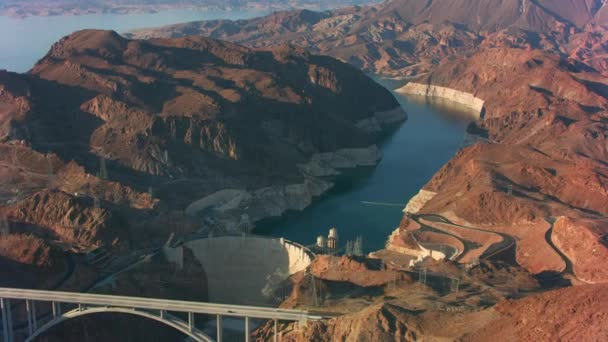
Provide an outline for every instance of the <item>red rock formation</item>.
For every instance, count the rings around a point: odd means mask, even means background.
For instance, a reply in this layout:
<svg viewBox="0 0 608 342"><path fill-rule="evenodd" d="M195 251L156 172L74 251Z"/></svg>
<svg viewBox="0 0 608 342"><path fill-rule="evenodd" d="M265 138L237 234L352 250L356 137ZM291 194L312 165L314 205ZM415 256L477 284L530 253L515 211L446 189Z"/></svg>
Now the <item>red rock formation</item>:
<svg viewBox="0 0 608 342"><path fill-rule="evenodd" d="M462 313L452 313L429 311L423 313L410 311L388 304L375 305L358 312L323 321L310 323L302 328L286 327L283 337L284 341L321 341L334 340L401 341L456 339L466 341L486 341L491 340L510 341L533 340L539 341L558 340L570 341L587 340L604 340L608 335L608 329L603 322L608 316L605 300L608 288L605 284L564 289L533 295L523 299L503 301L492 308L476 312Z"/></svg>
<svg viewBox="0 0 608 342"><path fill-rule="evenodd" d="M330 281L347 282L363 287L381 286L398 278L401 279L404 277L396 272L390 271L380 268L376 265L375 270L370 260L363 259L359 260L353 257L344 256L342 257L336 257L321 255L313 260L313 262L310 267L310 273L317 278Z"/></svg>
<svg viewBox="0 0 608 342"><path fill-rule="evenodd" d="M573 264L573 271L579 279L585 282L593 283L608 282L608 277L605 262L608 252L607 244L608 226L604 220L599 221L591 220L577 220L566 217L560 217L556 222L553 230L552 239L555 245L570 259Z"/></svg>

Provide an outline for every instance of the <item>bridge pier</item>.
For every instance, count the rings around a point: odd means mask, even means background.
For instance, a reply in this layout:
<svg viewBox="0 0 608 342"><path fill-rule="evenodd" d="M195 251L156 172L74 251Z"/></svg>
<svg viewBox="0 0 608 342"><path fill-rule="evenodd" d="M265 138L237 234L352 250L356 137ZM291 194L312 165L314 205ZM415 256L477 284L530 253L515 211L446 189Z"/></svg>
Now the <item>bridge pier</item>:
<svg viewBox="0 0 608 342"><path fill-rule="evenodd" d="M29 300L26 300L26 310L28 329L28 336L29 336L33 335L34 329L34 321L36 320L36 316L32 316L32 306L33 302Z"/></svg>
<svg viewBox="0 0 608 342"><path fill-rule="evenodd" d="M60 303L54 302L52 302L52 312L53 318L56 318L61 315L61 310Z"/></svg>
<svg viewBox="0 0 608 342"><path fill-rule="evenodd" d="M188 328L191 333L194 329L195 322L194 315L192 312L188 312Z"/></svg>
<svg viewBox="0 0 608 342"><path fill-rule="evenodd" d="M245 317L245 342L250 342L250 319L249 317Z"/></svg>
<svg viewBox="0 0 608 342"><path fill-rule="evenodd" d="M0 298L0 307L2 314L3 341L12 342L13 337L11 317L10 300L4 298Z"/></svg>
<svg viewBox="0 0 608 342"><path fill-rule="evenodd" d="M278 320L275 319L274 322L274 342L278 342Z"/></svg>
<svg viewBox="0 0 608 342"><path fill-rule="evenodd" d="M223 338L223 325L222 321L223 317L221 315L217 315L216 320L216 341L218 342L222 342Z"/></svg>

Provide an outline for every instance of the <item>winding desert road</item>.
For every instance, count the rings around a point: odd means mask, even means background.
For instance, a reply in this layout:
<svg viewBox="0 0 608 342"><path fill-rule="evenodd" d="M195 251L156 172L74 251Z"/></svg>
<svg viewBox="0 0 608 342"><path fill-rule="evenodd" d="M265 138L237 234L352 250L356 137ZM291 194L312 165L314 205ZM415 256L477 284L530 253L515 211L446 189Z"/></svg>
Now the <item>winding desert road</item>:
<svg viewBox="0 0 608 342"><path fill-rule="evenodd" d="M410 217L423 227L435 230L438 230L419 221L422 219L433 222L447 224L455 228L494 234L501 236L502 241L492 244L480 257L480 259L488 259L497 257L506 262L511 264L518 265L515 257L516 239L509 234L497 232L480 228L465 226L457 224L442 216L437 214L416 214ZM563 260L566 266L563 271L555 275L555 278L561 277L566 274L576 277L573 271L573 265L571 261L553 242L551 238L553 230L554 219L548 217L547 221L552 225L545 235L545 240L549 245ZM454 235L442 231L441 233L452 236ZM513 253L505 257L504 253ZM465 243L466 239L458 238ZM464 253L456 260L461 258Z"/></svg>
<svg viewBox="0 0 608 342"><path fill-rule="evenodd" d="M424 227L429 227L421 222L420 219L449 225L459 229L463 229L486 233L493 234L501 236L502 240L499 242L492 244L480 257L480 259L488 259L500 255L500 254L508 251L516 246L516 239L507 234L478 228L465 226L454 223L441 215L433 214L416 214L411 217L419 224ZM511 262L515 262L515 260L509 260L505 259L504 261ZM462 241L466 239L458 238Z"/></svg>

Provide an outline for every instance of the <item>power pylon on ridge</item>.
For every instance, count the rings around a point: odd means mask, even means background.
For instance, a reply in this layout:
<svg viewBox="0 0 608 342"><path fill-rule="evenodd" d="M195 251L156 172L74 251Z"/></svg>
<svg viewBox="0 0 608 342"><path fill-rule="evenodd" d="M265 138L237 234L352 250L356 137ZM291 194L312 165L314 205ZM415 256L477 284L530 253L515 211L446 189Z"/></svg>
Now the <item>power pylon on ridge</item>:
<svg viewBox="0 0 608 342"><path fill-rule="evenodd" d="M458 293L459 291L460 280L457 276L456 278L451 278L451 280L450 289L452 293Z"/></svg>
<svg viewBox="0 0 608 342"><path fill-rule="evenodd" d="M421 267L419 270L419 283L426 285L427 277L427 271L426 267Z"/></svg>
<svg viewBox="0 0 608 342"><path fill-rule="evenodd" d="M361 236L358 236L354 242L353 247L353 254L356 256L363 256L363 240Z"/></svg>
<svg viewBox="0 0 608 342"><path fill-rule="evenodd" d="M10 229L7 218L3 216L1 216L0 219L0 237L8 236L10 233Z"/></svg>
<svg viewBox="0 0 608 342"><path fill-rule="evenodd" d="M353 253L353 242L349 240L349 241L346 242L345 253L347 255L352 255Z"/></svg>
<svg viewBox="0 0 608 342"><path fill-rule="evenodd" d="M104 157L100 157L100 164L99 177L102 179L107 179L108 177L107 167L106 164L106 160Z"/></svg>

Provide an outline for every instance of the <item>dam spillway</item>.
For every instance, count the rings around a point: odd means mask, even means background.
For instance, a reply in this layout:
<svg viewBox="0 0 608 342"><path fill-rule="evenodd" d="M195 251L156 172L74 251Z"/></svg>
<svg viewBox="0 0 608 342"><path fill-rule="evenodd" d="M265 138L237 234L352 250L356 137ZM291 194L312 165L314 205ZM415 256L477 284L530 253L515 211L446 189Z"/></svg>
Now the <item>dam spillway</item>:
<svg viewBox="0 0 608 342"><path fill-rule="evenodd" d="M275 304L276 300L272 295L273 287L279 281L285 280L291 275L303 270L311 263L314 256L307 248L296 243L280 238L248 236L230 236L212 237L187 241L175 248L164 248L164 254L168 260L178 265L183 264L184 248L190 249L196 261L200 263L206 275L208 298L210 302L217 303L265 306Z"/></svg>

